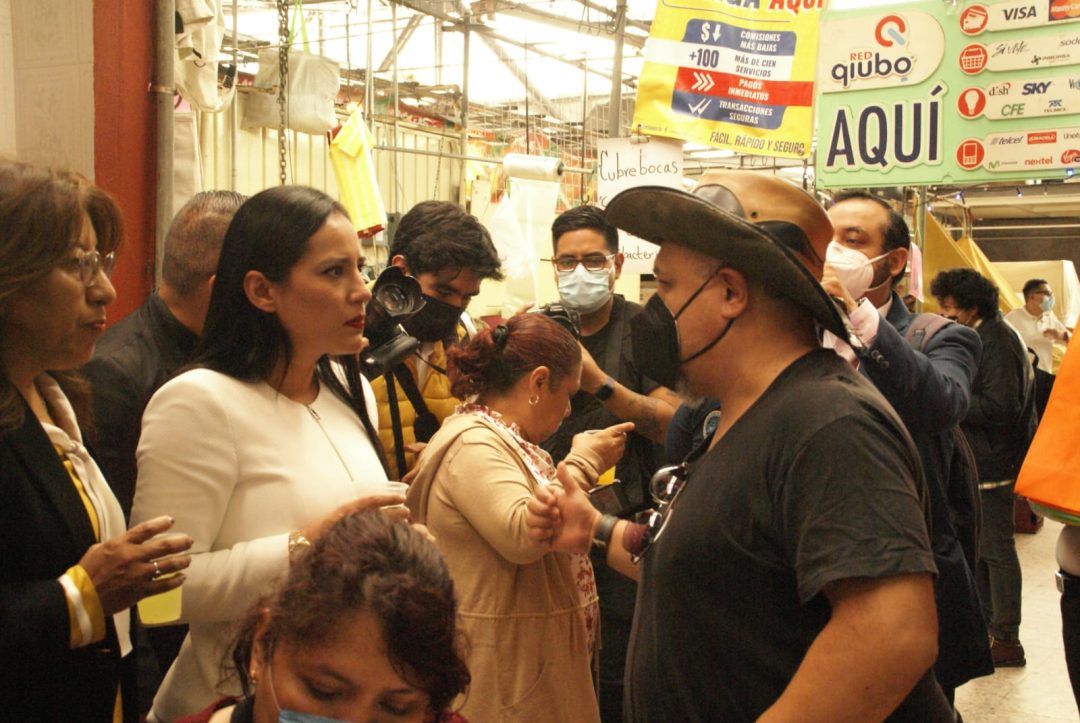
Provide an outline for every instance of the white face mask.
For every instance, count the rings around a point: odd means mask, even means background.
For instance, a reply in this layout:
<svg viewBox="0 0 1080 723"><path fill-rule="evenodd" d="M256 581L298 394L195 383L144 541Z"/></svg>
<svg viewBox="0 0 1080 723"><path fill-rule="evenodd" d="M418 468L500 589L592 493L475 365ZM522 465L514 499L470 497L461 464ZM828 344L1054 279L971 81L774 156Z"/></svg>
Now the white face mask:
<svg viewBox="0 0 1080 723"><path fill-rule="evenodd" d="M557 271L558 292L564 305L582 314L586 314L599 310L611 297L610 281L613 269L604 269L593 271L586 269L583 264L579 264L571 271Z"/></svg>
<svg viewBox="0 0 1080 723"><path fill-rule="evenodd" d="M855 300L860 300L873 285L874 271L873 263L888 255L882 254L873 258L869 258L859 251L840 244L832 240L827 247L825 263L832 267L840 282Z"/></svg>
<svg viewBox="0 0 1080 723"><path fill-rule="evenodd" d="M1055 301L1053 295L1046 295L1043 299L1040 305L1041 309L1045 312L1051 311L1054 307Z"/></svg>

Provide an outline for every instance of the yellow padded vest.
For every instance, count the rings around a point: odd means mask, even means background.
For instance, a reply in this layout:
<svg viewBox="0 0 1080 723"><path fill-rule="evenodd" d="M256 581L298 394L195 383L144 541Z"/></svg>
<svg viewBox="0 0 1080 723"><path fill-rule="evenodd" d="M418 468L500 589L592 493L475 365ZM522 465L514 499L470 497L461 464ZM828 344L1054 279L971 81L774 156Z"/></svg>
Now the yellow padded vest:
<svg viewBox="0 0 1080 723"><path fill-rule="evenodd" d="M394 439L386 382L383 376L370 380L378 405L379 437L385 451L392 479L400 480L402 475L415 464L415 455L405 452L406 470L398 470L395 456ZM448 376L430 368L423 387L420 391L428 410L434 415L440 424L463 401L451 395ZM400 385L395 384L402 427L403 442L407 445L416 442L414 427L416 412ZM436 342L430 358L430 363L445 370L447 361L443 342ZM417 379L417 361L413 356L404 361L412 377Z"/></svg>

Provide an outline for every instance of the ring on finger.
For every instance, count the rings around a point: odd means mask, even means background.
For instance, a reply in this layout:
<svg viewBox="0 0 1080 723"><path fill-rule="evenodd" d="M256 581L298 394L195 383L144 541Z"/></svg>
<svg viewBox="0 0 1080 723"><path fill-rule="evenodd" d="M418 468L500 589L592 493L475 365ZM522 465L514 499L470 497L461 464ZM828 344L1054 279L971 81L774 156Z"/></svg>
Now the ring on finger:
<svg viewBox="0 0 1080 723"><path fill-rule="evenodd" d="M157 580L163 574L160 568L158 560L152 560L154 570L151 577L152 580Z"/></svg>

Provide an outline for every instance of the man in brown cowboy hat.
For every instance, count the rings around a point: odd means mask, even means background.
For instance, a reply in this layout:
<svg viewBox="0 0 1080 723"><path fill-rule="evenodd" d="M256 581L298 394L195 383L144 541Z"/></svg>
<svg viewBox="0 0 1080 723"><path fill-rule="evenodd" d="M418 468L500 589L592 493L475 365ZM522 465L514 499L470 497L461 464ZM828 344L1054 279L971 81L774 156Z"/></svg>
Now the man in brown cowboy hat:
<svg viewBox="0 0 1080 723"><path fill-rule="evenodd" d="M689 465L658 473L652 486L659 506L644 526L614 521L588 508L578 488L542 492L528 505L532 534L559 549L582 549L588 539L608 546L608 563L640 577L638 603L627 666L626 721L884 720L952 721L951 712L929 670L937 654L932 559L924 514L925 488L915 449L898 417L875 389L833 351L819 348L818 326L844 338L849 330L835 302L826 295L806 264L819 264L830 234L826 214L811 197L780 179L743 172L715 172L704 175L692 193L652 186L626 190L611 200L606 213L613 225L661 245L655 264L658 292L635 322L635 331L650 340L642 371L662 383L721 399L722 416L706 451Z"/></svg>

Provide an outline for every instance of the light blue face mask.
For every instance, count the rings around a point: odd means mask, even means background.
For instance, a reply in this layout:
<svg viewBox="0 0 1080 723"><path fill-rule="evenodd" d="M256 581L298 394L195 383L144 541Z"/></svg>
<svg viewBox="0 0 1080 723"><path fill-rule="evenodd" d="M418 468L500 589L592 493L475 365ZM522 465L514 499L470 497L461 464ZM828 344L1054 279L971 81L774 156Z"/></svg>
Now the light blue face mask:
<svg viewBox="0 0 1080 723"><path fill-rule="evenodd" d="M348 723L335 718L331 718L284 709L279 709L278 722L281 723Z"/></svg>
<svg viewBox="0 0 1080 723"><path fill-rule="evenodd" d="M1041 307L1044 312L1047 312L1052 310L1054 306L1054 298L1052 295L1048 295L1043 298L1041 303Z"/></svg>
<svg viewBox="0 0 1080 723"><path fill-rule="evenodd" d="M558 291L563 305L584 315L599 310L610 298L612 293L610 287L611 269L603 269L592 271L585 268L583 264L579 264L571 271L557 271Z"/></svg>

